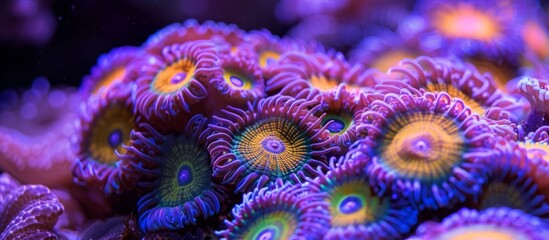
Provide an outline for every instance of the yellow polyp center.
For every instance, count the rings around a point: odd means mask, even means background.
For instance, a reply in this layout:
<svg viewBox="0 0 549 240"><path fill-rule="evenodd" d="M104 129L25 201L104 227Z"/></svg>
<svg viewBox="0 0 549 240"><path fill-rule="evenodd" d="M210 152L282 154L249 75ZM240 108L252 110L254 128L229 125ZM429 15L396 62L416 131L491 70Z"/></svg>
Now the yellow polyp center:
<svg viewBox="0 0 549 240"><path fill-rule="evenodd" d="M406 58L413 59L417 56L411 52L404 50L396 50L390 51L390 50L384 53L376 59L374 61L371 65L371 67L376 68L383 72L387 72L389 68L395 66L401 61Z"/></svg>
<svg viewBox="0 0 549 240"><path fill-rule="evenodd" d="M479 225L466 226L454 228L444 233L436 239L459 240L506 240L525 239L529 239L529 237L522 233L518 232L514 230L503 228L498 226L477 224Z"/></svg>
<svg viewBox="0 0 549 240"><path fill-rule="evenodd" d="M259 57L259 64L261 68L265 67L273 63L278 61L280 57L280 53L271 50L262 51Z"/></svg>
<svg viewBox="0 0 549 240"><path fill-rule="evenodd" d="M357 224L365 224L376 221L378 219L384 214L389 205L389 201L383 201L378 196L371 192L370 188L367 183L362 180L354 180L340 184L328 193L328 198L327 200L330 204L331 225L341 227Z"/></svg>
<svg viewBox="0 0 549 240"><path fill-rule="evenodd" d="M465 104L468 107L475 113L481 116L483 116L485 112L485 109L476 101L472 99L467 95L457 88L451 85L443 84L428 84L425 89L431 92L444 92L448 93L451 97L461 99Z"/></svg>
<svg viewBox="0 0 549 240"><path fill-rule="evenodd" d="M475 8L475 7L468 4L460 4L453 8L445 10L441 10L436 14L434 24L437 29L448 37L462 38L477 39L475 40L489 41L497 37L500 32L500 28L497 22L494 21L494 17Z"/></svg>
<svg viewBox="0 0 549 240"><path fill-rule="evenodd" d="M90 135L89 152L92 158L101 163L106 164L113 164L117 162L118 158L115 153L115 149L121 154L125 153L125 148L122 147L122 144L128 145L130 133L135 124L135 117L130 109L122 105L113 105L105 109L93 123L90 130Z"/></svg>
<svg viewBox="0 0 549 240"><path fill-rule="evenodd" d="M488 72L493 78L498 88L499 89L504 92L508 92L506 86L509 81L514 78L514 74L512 70L505 66L498 66L488 60L479 58L473 59L467 59L467 61L474 65L481 74Z"/></svg>
<svg viewBox="0 0 549 240"><path fill-rule="evenodd" d="M308 157L309 152L308 147L309 141L299 128L290 121L283 118L273 117L259 122L249 127L240 135L236 137L237 141L235 147L236 154L240 156L248 167L248 171L267 172L273 176L285 178L300 169Z"/></svg>
<svg viewBox="0 0 549 240"><path fill-rule="evenodd" d="M274 210L276 211L267 214L259 213L257 218L256 218L246 226L246 232L241 236L239 236L235 239L254 240L274 240L291 239L295 233L297 229L297 225L298 219L295 214L288 211L280 210Z"/></svg>
<svg viewBox="0 0 549 240"><path fill-rule="evenodd" d="M125 76L126 72L125 68L123 67L118 67L106 74L104 76L97 84L92 90L92 94L96 94L100 89L105 87L106 88L113 85L114 83L121 82Z"/></svg>
<svg viewBox="0 0 549 240"><path fill-rule="evenodd" d="M309 82L311 86L321 91L330 91L334 89L338 86L339 82L334 79L330 79L322 75L314 75L310 77L310 82Z"/></svg>
<svg viewBox="0 0 549 240"><path fill-rule="evenodd" d="M152 89L158 93L165 94L169 94L174 93L178 91L182 88L186 86L193 77L196 69L196 65L190 60L186 59L181 59L159 71L155 77L151 85Z"/></svg>
<svg viewBox="0 0 549 240"><path fill-rule="evenodd" d="M248 90L252 89L253 86L252 81L250 81L249 77L246 77L245 75L233 70L226 70L223 76L224 79L226 83L234 89L243 90Z"/></svg>
<svg viewBox="0 0 549 240"><path fill-rule="evenodd" d="M535 52L539 57L544 58L549 57L549 37L545 30L538 24L532 21L528 21L524 26L522 30L522 37L527 47Z"/></svg>
<svg viewBox="0 0 549 240"><path fill-rule="evenodd" d="M387 168L398 173L403 176L417 178L425 178L430 179L445 176L461 159L463 144L462 136L455 122L443 116L425 113L418 113L405 116L400 116L393 122L389 124L389 128L383 139L380 162Z"/></svg>
<svg viewBox="0 0 549 240"><path fill-rule="evenodd" d="M506 240L513 240L514 238L505 233L488 231L476 231L478 232L473 232L465 233L460 236L455 237L450 239L455 240Z"/></svg>

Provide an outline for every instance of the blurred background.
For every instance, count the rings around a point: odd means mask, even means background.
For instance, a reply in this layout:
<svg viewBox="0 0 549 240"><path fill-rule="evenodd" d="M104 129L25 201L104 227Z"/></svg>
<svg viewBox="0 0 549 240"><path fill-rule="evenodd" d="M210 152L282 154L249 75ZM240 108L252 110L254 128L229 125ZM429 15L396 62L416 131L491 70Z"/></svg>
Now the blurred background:
<svg viewBox="0 0 549 240"><path fill-rule="evenodd" d="M112 48L125 45L137 46L143 43L147 37L166 25L176 22L182 22L192 17L200 22L211 20L237 24L241 28L245 30L266 28L278 35L284 35L292 25L277 21L273 10L279 1L273 0L247 1L243 0L228 1L220 0L119 0L115 1L99 0L80 0L76 1L54 0L0 0L0 90L11 88L29 88L34 79L41 77L47 78L54 85L64 84L78 87L83 76L87 75L101 53L106 53Z"/></svg>
<svg viewBox="0 0 549 240"><path fill-rule="evenodd" d="M247 30L266 28L275 34L281 36L286 34L306 40L318 40L328 48L334 48L345 53L365 36L373 33L371 24L381 23L386 28L395 28L402 16L406 16L413 7L415 1L409 0L263 0L252 1L244 0L161 0L120 0L116 1L98 0L81 0L77 1L55 0L0 0L0 90L11 88L28 88L35 78L46 78L54 85L64 84L78 87L83 76L87 75L101 53L106 53L114 47L129 45L137 46L144 42L147 37L168 24L193 18L201 22L208 20L235 24L242 29ZM542 1L542 8L547 9L547 1Z"/></svg>

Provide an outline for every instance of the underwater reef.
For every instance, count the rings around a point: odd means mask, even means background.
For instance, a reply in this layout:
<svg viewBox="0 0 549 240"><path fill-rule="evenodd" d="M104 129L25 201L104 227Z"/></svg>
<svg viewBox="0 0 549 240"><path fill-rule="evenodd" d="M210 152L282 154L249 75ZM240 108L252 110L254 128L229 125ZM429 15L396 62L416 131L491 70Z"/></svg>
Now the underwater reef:
<svg viewBox="0 0 549 240"><path fill-rule="evenodd" d="M211 21L188 20L166 26L151 35L141 46L121 46L101 55L77 88L52 86L48 80L39 77L28 90L7 90L0 93L0 239L397 239L546 239L549 234L549 37L549 19L537 1L466 1L422 0L412 4L384 4L380 1L336 1L307 7L315 1L280 1L276 16L289 21L305 19L286 36L277 36L265 29L246 31L235 25ZM337 22L322 35L355 24L363 28L361 40L337 42L337 38L315 38L318 28L303 32L309 22L328 17Z"/></svg>

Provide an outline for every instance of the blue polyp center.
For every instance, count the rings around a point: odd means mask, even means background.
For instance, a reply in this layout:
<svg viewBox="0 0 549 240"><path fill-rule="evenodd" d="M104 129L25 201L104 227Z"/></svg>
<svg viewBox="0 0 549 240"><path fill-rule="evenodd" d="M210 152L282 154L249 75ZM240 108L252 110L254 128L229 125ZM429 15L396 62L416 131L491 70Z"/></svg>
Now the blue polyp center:
<svg viewBox="0 0 549 240"><path fill-rule="evenodd" d="M348 196L344 198L339 205L339 210L344 214L352 214L358 211L362 208L362 202L360 198L356 196Z"/></svg>
<svg viewBox="0 0 549 240"><path fill-rule="evenodd" d="M187 75L187 73L185 72L180 72L176 74L174 74L176 75L172 77L171 82L172 84L176 84L180 83L186 79Z"/></svg>
<svg viewBox="0 0 549 240"><path fill-rule="evenodd" d="M122 142L123 137L123 133L121 129L116 129L112 131L111 131L108 137L108 144L113 148L117 148Z"/></svg>
<svg viewBox="0 0 549 240"><path fill-rule="evenodd" d="M184 186L190 184L192 181L192 172L188 165L183 165L180 169L178 175L178 183L180 186Z"/></svg>
<svg viewBox="0 0 549 240"><path fill-rule="evenodd" d="M270 57L269 56L266 60L266 65L269 66L275 64L277 61L277 59Z"/></svg>
<svg viewBox="0 0 549 240"><path fill-rule="evenodd" d="M345 128L345 124L342 120L338 119L330 119L330 121L332 121L327 127L328 130L332 133L338 133L342 132Z"/></svg>
<svg viewBox="0 0 549 240"><path fill-rule="evenodd" d="M276 239L277 233L277 228L271 226L262 230L257 236L256 240L272 240Z"/></svg>
<svg viewBox="0 0 549 240"><path fill-rule="evenodd" d="M236 76L230 76L229 81L230 79L231 84L232 84L237 87L243 87L244 85L244 81L240 78Z"/></svg>
<svg viewBox="0 0 549 240"><path fill-rule="evenodd" d="M264 138L261 143L264 149L272 153L279 154L285 151L285 145L283 141L279 138L275 136L268 136Z"/></svg>

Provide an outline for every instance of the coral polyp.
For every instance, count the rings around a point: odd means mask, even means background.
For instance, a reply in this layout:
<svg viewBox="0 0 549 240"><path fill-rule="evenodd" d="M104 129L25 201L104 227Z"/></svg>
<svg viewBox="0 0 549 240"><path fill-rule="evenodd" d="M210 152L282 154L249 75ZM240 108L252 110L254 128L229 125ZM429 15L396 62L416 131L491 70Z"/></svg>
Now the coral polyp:
<svg viewBox="0 0 549 240"><path fill-rule="evenodd" d="M435 94L427 93L419 97L404 93L400 95L392 94L387 94L383 101L379 100L373 102L370 109L363 114L363 118L366 123L364 127L371 142L373 163L367 167L367 173L374 176L372 183L380 188L385 188L411 197L413 202L422 207L433 209L452 206L457 201L464 201L468 198L478 196L481 185L484 181L483 174L485 168L481 165L474 164L474 157L489 157L484 154L494 142L494 137L487 124L476 115L472 114L470 109L460 100L451 98L448 94L443 92Z"/></svg>
<svg viewBox="0 0 549 240"><path fill-rule="evenodd" d="M220 237L228 239L301 239L305 238L320 239L325 231L330 218L322 213L325 208L320 201L308 198L308 194L305 189L297 185L286 184L278 186L272 190L268 190L268 188L256 189L255 191L245 194L242 204L235 206L232 212L234 217L234 221L226 221L227 229L217 232Z"/></svg>
<svg viewBox="0 0 549 240"><path fill-rule="evenodd" d="M210 125L216 131L208 137L208 148L212 158L213 176L222 179L222 184L236 184L235 192L244 193L264 186L279 179L286 181L291 180L295 181L303 175L314 175L317 167L326 168L326 154L339 150L339 148L330 146L332 139L326 130L327 126L320 127L322 118L313 117L313 112L320 107L312 101L298 100L285 96L275 96L261 100L256 104L249 104L247 110L230 107L221 111L226 117L213 116L221 125Z"/></svg>
<svg viewBox="0 0 549 240"><path fill-rule="evenodd" d="M526 141L524 142L519 142L518 144L527 151L528 158L531 162L530 167L532 168L534 181L538 187L538 191L544 196L544 199L549 199L549 146L547 142L540 142Z"/></svg>
<svg viewBox="0 0 549 240"><path fill-rule="evenodd" d="M118 154L123 154L125 151L122 144L128 144L130 139L130 133L136 125L137 115L134 111L134 106L130 98L132 85L119 84L111 88L103 97L102 95L92 96L87 102L81 113L80 121L79 137L76 139L78 147L77 155L78 159L73 165L73 169L74 180L80 184L99 189L107 194L120 193L127 188L132 188L133 183L124 181L134 178L122 176L121 172L121 166L118 165L119 159Z"/></svg>
<svg viewBox="0 0 549 240"><path fill-rule="evenodd" d="M535 180L534 168L537 164L527 155L527 149L523 148L520 143L512 142L502 139L498 139L494 147L495 150L493 159L481 159L479 163L488 166L492 166L488 170L487 182L483 187L482 194L479 196L477 208L482 209L486 209L492 207L507 207L521 210L529 214L545 219L549 216L549 204L541 192L538 184Z"/></svg>
<svg viewBox="0 0 549 240"><path fill-rule="evenodd" d="M330 165L337 167L309 182L311 190L311 198L320 198L329 208L328 214L331 218L330 223L331 227L326 234L325 239L341 239L345 238L362 239L372 239L376 238L391 239L397 239L409 233L412 227L417 221L418 211L404 198L392 198L387 195L383 196L370 187L368 175L363 171L369 160L361 155L350 154Z"/></svg>
<svg viewBox="0 0 549 240"><path fill-rule="evenodd" d="M100 19L110 24L72 25L87 30L101 30L89 37L62 30L52 44L37 48L4 47L0 35L0 53L7 55L0 81L0 239L38 238L225 239L522 239L545 239L549 234L549 63L549 28L545 5L535 0L419 0L415 1L357 0L282 0L275 13L282 19L299 21L260 28L276 1L243 4L226 1L168 1L159 5L133 0L130 9L140 15L123 17L118 4L105 6ZM0 2L0 18L14 24L36 12L32 0ZM81 14L103 1L87 1L58 8L60 29L93 15ZM83 79L78 91L49 85L65 79ZM103 35L133 45L104 50ZM99 57L89 73L77 63L90 62L91 50L107 52ZM176 21L147 37L130 33L167 24ZM35 79L30 90L3 89L30 79ZM215 21L181 20L191 14L201 20L213 17ZM77 41L60 41L66 35L78 36ZM329 46L309 41L313 39L333 45ZM240 25L217 22L220 18Z"/></svg>
<svg viewBox="0 0 549 240"><path fill-rule="evenodd" d="M327 126L327 129L334 138L334 140L343 153L347 152L347 150L355 141L361 137L359 132L355 129L362 123L361 118L361 113L369 107L370 100L363 93L347 90L347 86L343 84L331 91L320 94L318 101L321 106L321 110L315 115L319 116L323 114L326 114L321 123L322 126Z"/></svg>
<svg viewBox="0 0 549 240"><path fill-rule="evenodd" d="M287 38L280 38L272 34L266 30L260 31L253 31L248 35L249 39L248 38L249 43L243 44L239 47L243 49L239 50L248 53L253 60L255 61L264 72L272 66L277 64L281 56L285 53L295 51L305 53L313 53L317 51L317 47L313 45L309 45L293 39Z"/></svg>
<svg viewBox="0 0 549 240"><path fill-rule="evenodd" d="M388 84L382 84L375 88L387 92L399 93L391 90L385 90L385 85L391 85L395 83L393 79L402 80L414 88L419 89L423 89L429 92L446 92L452 97L462 99L467 106L475 113L482 116L486 116L492 119L510 119L516 122L523 120L525 113L528 109L525 105L500 91L494 81L490 76L481 75L475 68L464 65L458 62L454 62L444 59L421 56L413 60L404 60L389 70L390 75Z"/></svg>
<svg viewBox="0 0 549 240"><path fill-rule="evenodd" d="M333 90L341 83L355 83L356 79L352 78L357 76L352 74L351 65L345 61L341 55L330 56L322 53L310 54L302 52L289 52L282 57L279 61L279 65L275 66L271 70L273 77L267 80L266 85L266 91L271 94L278 93L282 95L296 96L304 91L314 91L325 92Z"/></svg>
<svg viewBox="0 0 549 240"><path fill-rule="evenodd" d="M195 41L177 45L166 46L162 51L162 55L158 56L150 56L146 63L135 68L136 81L137 87L136 92L137 96L135 101L137 110L149 120L161 122L179 118L181 114L190 113L190 106L198 102L206 99L207 95L206 87L200 82L208 81L219 68L219 59L213 44L205 41Z"/></svg>
<svg viewBox="0 0 549 240"><path fill-rule="evenodd" d="M549 112L549 105L548 100L545 96L549 93L549 81L533 78L528 77L524 77L518 82L518 87L522 95L529 101L533 111L529 113L528 120L523 124L523 128L526 133L533 132L539 128L543 126L549 125L547 116Z"/></svg>
<svg viewBox="0 0 549 240"><path fill-rule="evenodd" d="M499 31L500 25L499 23L494 21L492 17L479 9L474 8L474 6L463 3L460 3L452 8L439 10L433 14L436 19L434 22L436 29L446 36L457 38L467 38L486 41L494 38L501 34ZM475 24L475 28L471 28L466 21L477 22L480 24Z"/></svg>
<svg viewBox="0 0 549 240"><path fill-rule="evenodd" d="M523 49L520 43L520 35L514 25L520 23L521 18L524 14L528 14L525 9L520 7L515 3L504 1L479 2L463 0L453 2L437 0L427 0L421 2L417 7L423 14L426 19L428 32L434 37L441 38L440 47L448 49L451 53L461 57L476 57L483 56L488 58L492 61L498 58L504 58L510 61L515 61ZM424 38L424 43L430 42Z"/></svg>
<svg viewBox="0 0 549 240"><path fill-rule="evenodd" d="M427 222L419 226L415 236L409 239L532 239L539 240L544 239L549 229L539 218L526 214L522 211L503 207L504 208L490 208L480 212L475 210L463 209L445 218L441 223Z"/></svg>
<svg viewBox="0 0 549 240"><path fill-rule="evenodd" d="M265 96L265 86L263 77L258 64L242 55L235 54L230 56L225 56L221 58L221 67L222 71L219 75L203 83L208 87L210 91L208 99L212 106L219 108L225 107L229 102L234 106L244 106L249 101L256 101Z"/></svg>
<svg viewBox="0 0 549 240"><path fill-rule="evenodd" d="M104 93L111 87L116 84L121 82L128 81L127 76L129 72L130 65L135 62L138 62L140 58L144 57L142 49L135 47L128 47L115 48L108 53L100 56L95 67L93 67L90 75L85 77L80 90L83 95L86 96L98 94L101 89L105 89Z"/></svg>
<svg viewBox="0 0 549 240"><path fill-rule="evenodd" d="M204 131L208 120L201 115L194 115L186 125L184 133L162 135L150 125L145 123L139 124L143 130L133 132L133 141L124 159L130 163L139 172L144 176L138 180L139 189L143 195L138 202L139 223L140 229L146 232L153 231L182 229L187 225L196 224L197 219L210 217L219 212L225 200L223 194L223 187L216 184L212 179L212 172L209 155L205 145L206 135Z"/></svg>
<svg viewBox="0 0 549 240"><path fill-rule="evenodd" d="M181 24L182 23L175 23L165 27L152 35L148 39L143 45L143 47L147 52L158 55L161 55L165 47L176 44L180 44L191 41L204 40L208 40L214 43L218 51L225 54L229 54L235 48L247 40L247 36L245 32L234 25L214 22L210 20L200 25L197 21L190 19Z"/></svg>

